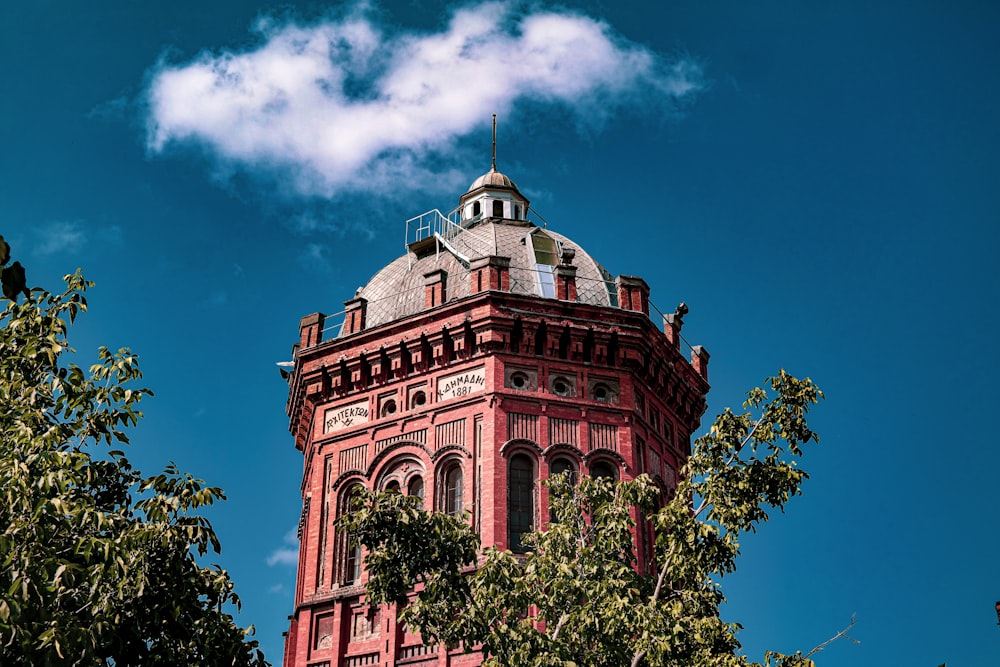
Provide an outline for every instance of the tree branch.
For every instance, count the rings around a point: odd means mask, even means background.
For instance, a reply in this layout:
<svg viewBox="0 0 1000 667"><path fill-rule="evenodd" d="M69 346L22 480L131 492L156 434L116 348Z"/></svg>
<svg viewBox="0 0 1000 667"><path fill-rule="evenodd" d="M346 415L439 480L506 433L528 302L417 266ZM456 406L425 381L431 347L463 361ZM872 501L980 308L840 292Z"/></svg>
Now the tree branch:
<svg viewBox="0 0 1000 667"><path fill-rule="evenodd" d="M672 547L666 556L657 579L657 583L649 601L653 605L659 598L662 592L666 574L672 562L676 548ZM754 421L751 430L735 448L732 454L726 462L723 468L729 468L738 458L744 447L750 442L759 426L764 422L763 414L760 419ZM708 507L707 498L703 497L699 506L692 515L692 519L696 520L699 515ZM645 656L646 650L639 650L633 657L630 667L637 667L639 663ZM844 632L850 629L850 625Z"/></svg>
<svg viewBox="0 0 1000 667"><path fill-rule="evenodd" d="M847 635L847 632L853 628L856 622L856 613L852 615L849 625L835 635L815 647L805 654L806 658L822 650L832 643L842 638L847 639L858 646L861 642Z"/></svg>

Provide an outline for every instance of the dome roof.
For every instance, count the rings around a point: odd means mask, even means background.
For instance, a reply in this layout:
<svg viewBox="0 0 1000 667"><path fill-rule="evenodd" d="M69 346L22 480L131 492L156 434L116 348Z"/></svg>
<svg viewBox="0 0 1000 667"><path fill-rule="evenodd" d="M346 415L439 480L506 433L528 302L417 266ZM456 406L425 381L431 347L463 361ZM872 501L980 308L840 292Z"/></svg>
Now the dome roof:
<svg viewBox="0 0 1000 667"><path fill-rule="evenodd" d="M559 252L571 248L576 252L571 261L577 269L578 302L604 306L618 305L613 277L577 244L560 234L536 226L526 221L496 221L490 220L465 228L449 239L450 250L444 246L436 248L433 243L421 254L408 253L392 262L374 275L356 296L367 299L366 328L372 328L425 310L425 275L440 268L447 272L447 302L470 295L471 291L467 261L491 255L510 258L510 293L544 297L546 291L536 259L538 249L554 241Z"/></svg>
<svg viewBox="0 0 1000 667"><path fill-rule="evenodd" d="M490 171L477 178L469 187L468 193L483 187L500 188L518 190L516 184L507 176L499 172L493 167Z"/></svg>

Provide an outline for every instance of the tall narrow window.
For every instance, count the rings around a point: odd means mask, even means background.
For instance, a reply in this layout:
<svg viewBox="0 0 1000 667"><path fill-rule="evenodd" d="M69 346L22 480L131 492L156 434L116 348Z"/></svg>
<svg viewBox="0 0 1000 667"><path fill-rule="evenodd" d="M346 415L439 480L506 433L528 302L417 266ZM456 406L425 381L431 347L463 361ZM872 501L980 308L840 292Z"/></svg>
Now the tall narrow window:
<svg viewBox="0 0 1000 667"><path fill-rule="evenodd" d="M545 297L555 298L555 267L558 263L559 248L556 239L539 230L527 235L527 239L530 241L538 284L541 295Z"/></svg>
<svg viewBox="0 0 1000 667"><path fill-rule="evenodd" d="M493 210L493 217L503 217L503 202L499 200L494 200L492 204Z"/></svg>
<svg viewBox="0 0 1000 667"><path fill-rule="evenodd" d="M442 479L440 503L439 503L441 510L450 515L455 516L459 515L462 511L463 507L462 498L462 486L463 478L461 465L456 461L448 466L445 470Z"/></svg>
<svg viewBox="0 0 1000 667"><path fill-rule="evenodd" d="M571 481L575 483L575 468L573 464L569 459L563 458L555 459L550 466L550 477L567 471L571 473L570 477Z"/></svg>
<svg viewBox="0 0 1000 667"><path fill-rule="evenodd" d="M635 461L637 470L640 474L647 471L646 460L646 448L644 440L641 438L637 438L636 443L636 456Z"/></svg>
<svg viewBox="0 0 1000 667"><path fill-rule="evenodd" d="M605 478L613 481L617 479L617 472L614 466L608 462L603 460L594 463L591 467L591 476L594 478Z"/></svg>
<svg viewBox="0 0 1000 667"><path fill-rule="evenodd" d="M337 531L337 569L339 583L343 585L352 585L360 579L361 561L361 547L353 543L352 535L343 529ZM342 493L338 509L338 519L351 511L351 501L356 492L360 489L360 485L355 484Z"/></svg>
<svg viewBox="0 0 1000 667"><path fill-rule="evenodd" d="M408 495L418 497L423 503L424 495L424 484L421 477L413 477L410 481L408 487Z"/></svg>
<svg viewBox="0 0 1000 667"><path fill-rule="evenodd" d="M572 462L566 458L557 458L549 465L549 473L550 477L566 472L569 473L571 483L575 484L576 480L575 468ZM550 503L550 523L555 523L557 518L551 508ZM550 496L551 499L551 491Z"/></svg>
<svg viewBox="0 0 1000 667"><path fill-rule="evenodd" d="M522 539L524 535L531 532L533 528L534 510L534 468L532 460L525 454L516 454L511 458L509 466L508 493L508 538L510 550L516 553L523 553L527 551L527 547L523 544Z"/></svg>

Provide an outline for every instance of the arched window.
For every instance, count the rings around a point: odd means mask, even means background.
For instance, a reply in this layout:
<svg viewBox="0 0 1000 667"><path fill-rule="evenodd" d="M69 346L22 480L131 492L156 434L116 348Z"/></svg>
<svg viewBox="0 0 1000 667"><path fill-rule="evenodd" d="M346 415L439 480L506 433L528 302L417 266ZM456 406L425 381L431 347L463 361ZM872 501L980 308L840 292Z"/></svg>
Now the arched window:
<svg viewBox="0 0 1000 667"><path fill-rule="evenodd" d="M361 550L360 546L353 544L351 534L344 530L338 530L336 542L336 569L338 582L342 585L351 585L359 582L361 569ZM361 488L360 484L354 484L342 492L338 506L338 518L342 517L351 511L351 501L357 491Z"/></svg>
<svg viewBox="0 0 1000 667"><path fill-rule="evenodd" d="M526 454L516 454L510 459L508 481L508 540L510 549L515 553L524 553L528 549L522 542L523 536L533 530L534 510L534 468L533 461Z"/></svg>
<svg viewBox="0 0 1000 667"><path fill-rule="evenodd" d="M494 200L492 204L493 212L493 217L503 217L503 201L499 200Z"/></svg>
<svg viewBox="0 0 1000 667"><path fill-rule="evenodd" d="M576 475L575 474L575 467L572 462L572 461L566 458L561 457L554 460L549 467L551 476L569 471L571 474L571 481L575 482Z"/></svg>
<svg viewBox="0 0 1000 667"><path fill-rule="evenodd" d="M480 201L476 201L473 204L472 213L473 217L481 215L481 205Z"/></svg>
<svg viewBox="0 0 1000 667"><path fill-rule="evenodd" d="M441 480L439 499L439 509L447 514L454 516L460 515L463 509L462 493L462 482L463 478L461 465L458 461L454 461L445 468Z"/></svg>
<svg viewBox="0 0 1000 667"><path fill-rule="evenodd" d="M424 497L424 484L422 478L418 476L414 476L408 483L407 495L419 497L422 505Z"/></svg>
<svg viewBox="0 0 1000 667"><path fill-rule="evenodd" d="M395 480L391 480L385 487L385 491L392 491L397 493L401 493L399 481Z"/></svg>
<svg viewBox="0 0 1000 667"><path fill-rule="evenodd" d="M617 470L611 463L603 460L595 462L591 466L591 476L594 478L604 478L612 480L612 481L617 480Z"/></svg>
<svg viewBox="0 0 1000 667"><path fill-rule="evenodd" d="M570 459L561 457L552 461L549 466L549 477L566 472L569 473L571 483L576 483L576 468ZM555 523L557 519L550 506L550 523Z"/></svg>

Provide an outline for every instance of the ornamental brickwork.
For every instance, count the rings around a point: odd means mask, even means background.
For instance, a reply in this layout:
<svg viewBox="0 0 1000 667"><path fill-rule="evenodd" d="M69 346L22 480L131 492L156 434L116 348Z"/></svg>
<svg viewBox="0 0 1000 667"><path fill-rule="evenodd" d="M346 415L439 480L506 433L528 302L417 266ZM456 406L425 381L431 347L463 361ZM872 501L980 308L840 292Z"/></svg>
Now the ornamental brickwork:
<svg viewBox="0 0 1000 667"><path fill-rule="evenodd" d="M685 308L655 324L650 317L649 287L640 277L613 277L570 240L527 221L528 203L510 180L493 170L473 183L452 216L421 227L406 256L387 266L346 304L342 322L328 328L329 318L318 312L301 320L287 407L296 447L304 456L298 575L284 658L285 667L358 667L364 665L479 665L480 655L424 646L418 635L397 624L394 606L370 606L365 602L363 556L335 527L356 486L419 495L427 509L456 513L467 512L483 543L520 552L523 533L546 528L549 518L547 489L539 482L562 470L626 480L646 472L670 494L706 405L708 353L694 346L688 359L681 351L680 327ZM641 525L635 533L639 568L647 567L652 555L651 532Z"/></svg>

